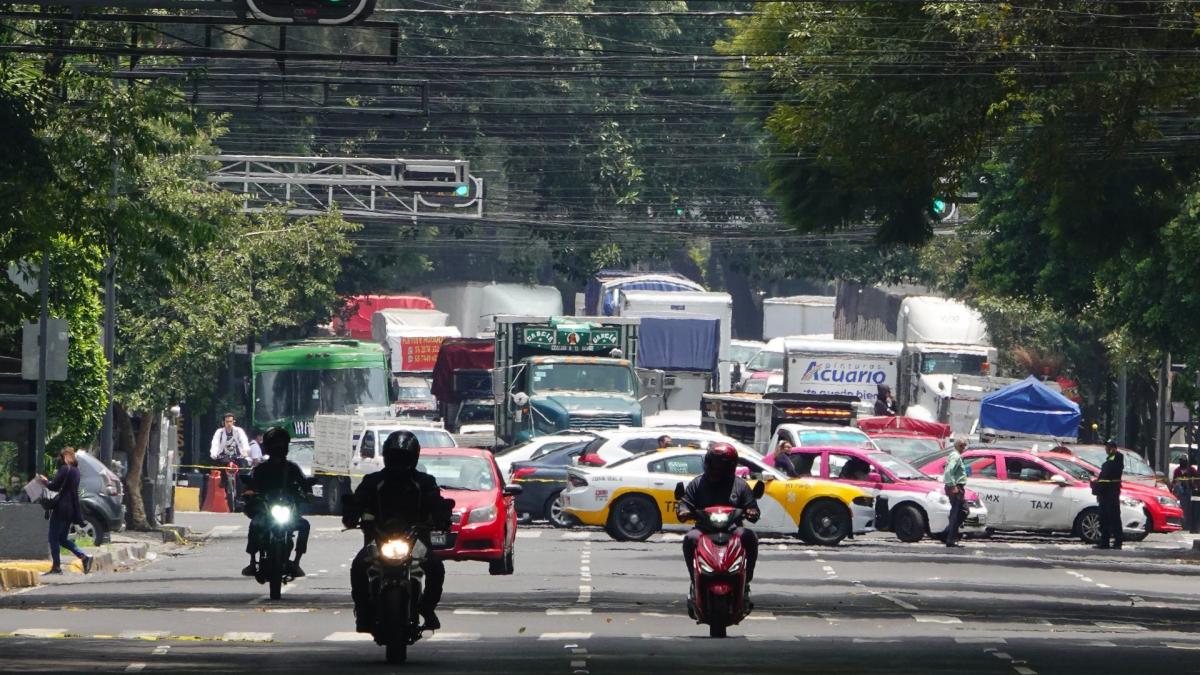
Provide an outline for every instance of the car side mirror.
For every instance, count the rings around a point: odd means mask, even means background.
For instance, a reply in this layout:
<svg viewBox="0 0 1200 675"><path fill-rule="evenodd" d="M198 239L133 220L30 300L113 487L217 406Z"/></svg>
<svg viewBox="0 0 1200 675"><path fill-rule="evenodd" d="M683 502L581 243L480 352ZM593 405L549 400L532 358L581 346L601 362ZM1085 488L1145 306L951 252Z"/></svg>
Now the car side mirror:
<svg viewBox="0 0 1200 675"><path fill-rule="evenodd" d="M1067 479L1063 476L1058 474L1054 474L1051 478L1051 482L1052 482L1058 485L1063 485L1067 484Z"/></svg>
<svg viewBox="0 0 1200 675"><path fill-rule="evenodd" d="M520 495L523 491L523 486L515 484L505 485L502 491L503 495L508 496L516 496Z"/></svg>
<svg viewBox="0 0 1200 675"><path fill-rule="evenodd" d="M873 471L868 473L867 478L868 482L881 483L883 480L882 475L878 472Z"/></svg>
<svg viewBox="0 0 1200 675"><path fill-rule="evenodd" d="M674 496L676 500L681 500L685 495L685 488L684 483L680 482L676 484L674 492Z"/></svg>
<svg viewBox="0 0 1200 675"><path fill-rule="evenodd" d="M755 483L752 489L752 493L756 500L760 499L764 496L766 482L761 480Z"/></svg>

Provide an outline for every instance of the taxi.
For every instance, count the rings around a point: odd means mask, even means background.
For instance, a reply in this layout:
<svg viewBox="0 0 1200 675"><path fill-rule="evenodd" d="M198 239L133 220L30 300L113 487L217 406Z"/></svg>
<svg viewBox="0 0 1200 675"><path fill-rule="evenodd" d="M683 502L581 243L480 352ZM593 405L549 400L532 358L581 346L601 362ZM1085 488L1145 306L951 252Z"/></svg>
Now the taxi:
<svg viewBox="0 0 1200 675"><path fill-rule="evenodd" d="M1005 531L1041 531L1068 532L1089 543L1098 543L1100 536L1099 506L1090 488L1090 474L1068 458L1011 450L985 449L967 450L962 456L968 471L967 486L979 495L987 509L987 524L989 529ZM1123 489L1121 496L1121 520L1125 536L1132 539L1144 530L1146 521L1142 500ZM938 475L942 473L946 459L942 457L918 468L927 474Z"/></svg>
<svg viewBox="0 0 1200 675"><path fill-rule="evenodd" d="M687 531L693 525L680 522L676 516L675 485L688 482L703 472L704 450L672 448L640 454L599 468L577 466L568 468L568 488L563 494L563 509L583 524L602 527L616 541L644 541L660 530ZM765 464L756 456L740 455L738 473L752 483L759 480L766 480L765 495L759 502L761 519L751 527L760 534L798 535L806 543L833 546L851 534L865 533L874 529L874 498L861 488L810 477L789 479Z"/></svg>

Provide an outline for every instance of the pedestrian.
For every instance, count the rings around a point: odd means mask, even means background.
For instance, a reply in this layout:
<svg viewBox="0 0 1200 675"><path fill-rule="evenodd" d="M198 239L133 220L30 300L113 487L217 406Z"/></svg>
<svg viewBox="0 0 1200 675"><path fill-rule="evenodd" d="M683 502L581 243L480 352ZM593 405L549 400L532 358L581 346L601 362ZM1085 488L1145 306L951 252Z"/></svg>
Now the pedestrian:
<svg viewBox="0 0 1200 675"><path fill-rule="evenodd" d="M886 385L877 385L877 396L874 405L874 414L877 416L896 416L898 413L895 399L892 395L890 388Z"/></svg>
<svg viewBox="0 0 1200 675"><path fill-rule="evenodd" d="M945 462L943 477L945 493L949 500L950 508L948 524L942 538L947 547L958 547L959 530L964 520L964 512L965 490L967 479L967 473L961 454L966 448L966 441L960 437L955 439L953 446Z"/></svg>
<svg viewBox="0 0 1200 675"><path fill-rule="evenodd" d="M1124 460L1115 440L1109 439L1105 444L1107 456L1101 467L1097 479L1092 482L1092 492L1096 495L1100 513L1100 540L1095 547L1099 549L1122 549L1123 531L1120 508L1120 499Z"/></svg>
<svg viewBox="0 0 1200 675"><path fill-rule="evenodd" d="M260 428L253 431L253 436L249 443L249 450L248 457L251 468L259 465L263 460L263 452L262 448L263 432Z"/></svg>
<svg viewBox="0 0 1200 675"><path fill-rule="evenodd" d="M80 474L74 448L67 447L60 450L57 471L53 479L48 479L40 474L36 477L49 490L57 493L48 506L48 517L49 521L48 538L52 568L44 574L53 575L62 574L60 555L60 548L66 548L83 561L83 574L87 574L92 570L93 558L85 553L68 537L73 524L85 524L79 497Z"/></svg>
<svg viewBox="0 0 1200 675"><path fill-rule="evenodd" d="M662 451L667 449L672 446L673 440L671 436L666 434L663 434L656 439L657 447L657 451Z"/></svg>
<svg viewBox="0 0 1200 675"><path fill-rule="evenodd" d="M793 446L790 440L785 437L781 437L775 448L773 453L763 460L769 465L772 466L781 473L790 478L797 476L796 468L790 455Z"/></svg>

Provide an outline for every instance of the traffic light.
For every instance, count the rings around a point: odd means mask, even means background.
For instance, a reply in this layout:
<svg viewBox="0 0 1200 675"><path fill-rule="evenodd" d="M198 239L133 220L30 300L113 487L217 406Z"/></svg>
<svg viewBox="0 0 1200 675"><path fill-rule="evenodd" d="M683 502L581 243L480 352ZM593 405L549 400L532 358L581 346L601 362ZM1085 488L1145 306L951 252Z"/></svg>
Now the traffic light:
<svg viewBox="0 0 1200 675"><path fill-rule="evenodd" d="M342 25L364 20L372 14L376 0L237 0L243 13L260 20L272 23L318 24L323 25Z"/></svg>
<svg viewBox="0 0 1200 675"><path fill-rule="evenodd" d="M944 199L936 198L929 204L929 213L934 222L942 222L954 218L957 214L957 204L943 200Z"/></svg>

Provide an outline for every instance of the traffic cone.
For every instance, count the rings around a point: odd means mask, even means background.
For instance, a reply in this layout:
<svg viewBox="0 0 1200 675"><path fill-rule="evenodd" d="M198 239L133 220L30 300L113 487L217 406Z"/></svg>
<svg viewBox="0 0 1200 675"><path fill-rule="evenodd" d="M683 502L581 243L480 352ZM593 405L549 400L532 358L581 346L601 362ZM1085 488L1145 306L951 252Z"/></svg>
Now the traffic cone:
<svg viewBox="0 0 1200 675"><path fill-rule="evenodd" d="M228 513L229 511L226 494L225 490L222 485L221 472L218 470L212 470L209 475L205 498L202 510L207 512Z"/></svg>

